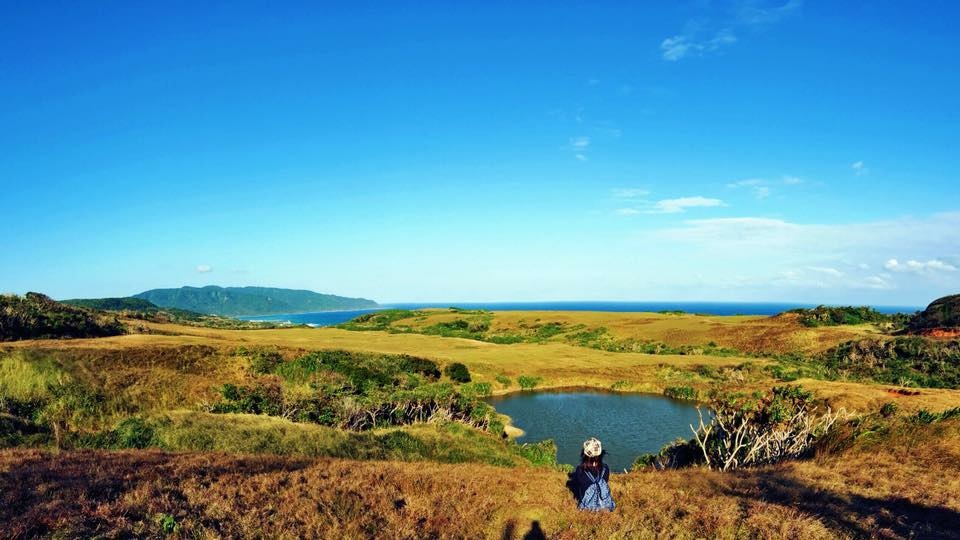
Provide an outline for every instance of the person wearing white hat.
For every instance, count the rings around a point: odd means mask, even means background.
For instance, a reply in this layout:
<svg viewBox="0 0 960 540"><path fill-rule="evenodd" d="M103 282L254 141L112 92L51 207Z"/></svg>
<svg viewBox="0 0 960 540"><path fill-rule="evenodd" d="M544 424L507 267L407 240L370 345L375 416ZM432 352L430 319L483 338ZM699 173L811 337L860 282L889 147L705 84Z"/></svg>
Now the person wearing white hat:
<svg viewBox="0 0 960 540"><path fill-rule="evenodd" d="M583 442L580 464L573 473L573 478L575 486L579 509L595 511L607 510L612 511L615 507L609 488L609 467L603 463L604 450L600 441L594 437Z"/></svg>

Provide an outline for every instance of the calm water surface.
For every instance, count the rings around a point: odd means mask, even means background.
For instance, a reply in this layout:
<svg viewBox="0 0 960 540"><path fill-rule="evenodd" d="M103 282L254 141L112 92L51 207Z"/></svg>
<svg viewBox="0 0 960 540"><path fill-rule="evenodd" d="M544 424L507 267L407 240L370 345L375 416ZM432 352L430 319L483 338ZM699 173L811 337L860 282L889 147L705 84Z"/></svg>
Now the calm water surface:
<svg viewBox="0 0 960 540"><path fill-rule="evenodd" d="M693 437L689 426L697 423L697 412L693 403L673 400L657 395L578 390L559 392L524 392L492 397L486 400L500 412L511 416L514 425L524 430L526 434L516 440L521 443L554 439L558 448L558 462L576 465L578 461L583 441L591 437L599 438L608 454L605 459L613 471L619 472L630 467L638 455L657 451L663 446L679 437L686 439Z"/></svg>
<svg viewBox="0 0 960 540"><path fill-rule="evenodd" d="M457 302L413 303L389 304L378 309L396 308L401 309L444 308L454 306L466 309L482 309L494 311L513 311L522 310L545 311L594 311L617 312L652 312L678 310L694 313L717 315L774 315L790 309L802 307L810 308L816 304L788 303L705 302L616 302L594 301L571 301L569 302L501 302L485 303ZM307 324L313 326L325 326L336 325L377 309L251 316L238 317L239 319L265 321L285 321L297 324ZM904 306L872 306L883 313L911 313L923 308Z"/></svg>
<svg viewBox="0 0 960 540"><path fill-rule="evenodd" d="M252 316L240 316L236 318L243 320L275 322L289 322L293 324L305 324L318 327L329 326L339 324L353 319L361 315L379 310L380 308L371 309L336 311L330 311L307 313L266 315Z"/></svg>

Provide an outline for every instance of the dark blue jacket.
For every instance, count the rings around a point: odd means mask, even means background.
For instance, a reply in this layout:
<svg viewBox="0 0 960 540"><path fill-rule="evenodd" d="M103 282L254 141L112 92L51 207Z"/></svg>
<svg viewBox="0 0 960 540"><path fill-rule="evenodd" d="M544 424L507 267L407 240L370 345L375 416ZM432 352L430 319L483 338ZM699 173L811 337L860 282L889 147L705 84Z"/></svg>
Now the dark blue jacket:
<svg viewBox="0 0 960 540"><path fill-rule="evenodd" d="M581 501L585 491L592 483L592 482L587 475L583 465L578 465L574 472L573 478L577 501ZM605 464L602 465L601 475L602 479L609 482L610 468Z"/></svg>

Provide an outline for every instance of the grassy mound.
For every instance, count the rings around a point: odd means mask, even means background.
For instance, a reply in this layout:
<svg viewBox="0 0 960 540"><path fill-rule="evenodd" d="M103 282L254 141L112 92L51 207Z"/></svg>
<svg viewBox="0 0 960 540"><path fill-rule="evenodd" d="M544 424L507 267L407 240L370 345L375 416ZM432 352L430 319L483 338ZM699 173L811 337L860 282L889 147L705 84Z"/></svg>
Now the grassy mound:
<svg viewBox="0 0 960 540"><path fill-rule="evenodd" d="M887 424L887 431L871 431L869 425L844 435L833 450L824 449L818 459L725 473L693 469L613 475L611 489L619 508L608 516L577 512L563 473L537 467L509 469L473 464L378 462L274 456L241 456L218 453L110 452L64 452L56 456L37 450L0 451L0 533L4 536L181 536L362 538L367 537L416 538L519 538L531 533L553 538L753 537L772 538L901 537L952 538L960 525L960 419L946 420L929 424L899 418Z"/></svg>
<svg viewBox="0 0 960 540"><path fill-rule="evenodd" d="M445 463L476 463L511 467L530 463L526 456L531 452L528 448L504 441L500 437L453 422L421 424L359 432L259 415L245 414L214 414L192 411L172 411L146 418L134 417L123 420L112 430L77 441L91 447L120 449L137 448L152 448L170 451L217 452L313 457L334 457L361 460L430 461ZM555 451L552 461L544 464L555 464Z"/></svg>
<svg viewBox="0 0 960 540"><path fill-rule="evenodd" d="M109 316L86 309L59 303L40 293L30 292L23 297L12 295L0 295L0 341L9 341L31 339L87 338L120 335L126 330L115 316Z"/></svg>
<svg viewBox="0 0 960 540"><path fill-rule="evenodd" d="M940 298L931 303L926 309L916 315L910 322L909 326L912 331L918 332L928 330L948 328L960 329L960 294Z"/></svg>
<svg viewBox="0 0 960 540"><path fill-rule="evenodd" d="M887 315L867 306L856 307L852 306L838 306L834 307L822 305L811 309L802 308L791 310L786 313L798 314L800 323L808 327L872 324L881 323L892 328L901 328L907 323L910 317L902 313Z"/></svg>

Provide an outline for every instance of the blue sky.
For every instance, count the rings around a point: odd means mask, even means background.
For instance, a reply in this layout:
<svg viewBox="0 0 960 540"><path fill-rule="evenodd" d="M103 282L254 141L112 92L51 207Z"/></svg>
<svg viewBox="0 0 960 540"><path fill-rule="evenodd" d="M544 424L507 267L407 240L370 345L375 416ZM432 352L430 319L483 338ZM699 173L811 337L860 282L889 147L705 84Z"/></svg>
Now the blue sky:
<svg viewBox="0 0 960 540"><path fill-rule="evenodd" d="M295 287L393 301L579 300L741 300L922 305L943 294L960 292L960 64L955 2L740 1L620 2L346 3L5 3L0 9L0 201L4 210L0 252L0 291L44 291L57 298L127 295L155 287L211 284Z"/></svg>

